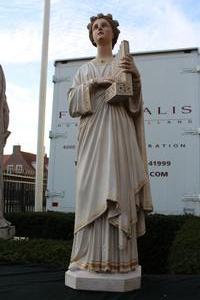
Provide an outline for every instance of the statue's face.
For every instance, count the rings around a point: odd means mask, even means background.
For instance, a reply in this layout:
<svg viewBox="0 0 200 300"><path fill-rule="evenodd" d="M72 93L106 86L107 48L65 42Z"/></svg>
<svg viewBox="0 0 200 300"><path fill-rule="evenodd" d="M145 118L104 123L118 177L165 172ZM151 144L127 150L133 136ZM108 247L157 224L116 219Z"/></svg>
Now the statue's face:
<svg viewBox="0 0 200 300"><path fill-rule="evenodd" d="M99 19L98 19L94 22L92 27L92 31L94 42L98 45L102 45L111 44L112 46L113 32L112 28L110 24L106 19L101 18Z"/></svg>

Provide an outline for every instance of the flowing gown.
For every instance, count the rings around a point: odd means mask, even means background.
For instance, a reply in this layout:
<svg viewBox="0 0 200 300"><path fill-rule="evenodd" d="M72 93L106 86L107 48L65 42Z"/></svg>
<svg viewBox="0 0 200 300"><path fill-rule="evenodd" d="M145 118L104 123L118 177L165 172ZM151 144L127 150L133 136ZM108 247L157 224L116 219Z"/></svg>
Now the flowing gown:
<svg viewBox="0 0 200 300"><path fill-rule="evenodd" d="M144 193L144 187L149 185L144 156L145 152L140 148L144 142L144 136L138 138L139 134L144 135L143 122L141 87L140 81L133 83L134 96L129 98L126 103L121 102L114 104L106 103L104 93L105 87L95 87L93 82L111 76L113 72L113 63L102 64L93 60L80 67L74 79L73 85L68 94L69 112L72 117L80 117L77 152L76 206L74 239L69 270L84 269L99 272L128 272L134 270L138 266L137 237L145 232L144 212L152 210L150 191Z"/></svg>
<svg viewBox="0 0 200 300"><path fill-rule="evenodd" d="M9 223L4 217L4 213L3 215L4 209L3 200L3 152L6 141L10 133L7 129L8 129L9 121L9 110L6 97L6 82L3 70L0 64L0 228L2 227L6 227L10 225L10 221Z"/></svg>

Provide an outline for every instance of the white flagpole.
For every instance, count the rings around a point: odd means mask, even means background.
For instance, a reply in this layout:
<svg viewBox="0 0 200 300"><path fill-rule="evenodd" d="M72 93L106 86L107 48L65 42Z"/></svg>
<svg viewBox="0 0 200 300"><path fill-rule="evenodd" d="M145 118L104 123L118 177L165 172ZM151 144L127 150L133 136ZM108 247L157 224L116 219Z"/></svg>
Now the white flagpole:
<svg viewBox="0 0 200 300"><path fill-rule="evenodd" d="M43 33L42 48L41 64L40 83L39 101L38 126L37 152L36 163L36 171L35 194L35 211L43 211L43 190L44 156L44 140L45 118L46 94L47 77L48 57L49 30L50 12L50 0L45 0L44 7Z"/></svg>

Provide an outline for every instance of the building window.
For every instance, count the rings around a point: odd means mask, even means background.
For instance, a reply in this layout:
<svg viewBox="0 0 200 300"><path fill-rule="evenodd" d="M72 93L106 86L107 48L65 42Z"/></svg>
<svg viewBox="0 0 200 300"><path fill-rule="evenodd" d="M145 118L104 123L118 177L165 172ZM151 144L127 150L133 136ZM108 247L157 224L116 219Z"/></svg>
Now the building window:
<svg viewBox="0 0 200 300"><path fill-rule="evenodd" d="M23 166L21 165L16 165L16 173L22 173L23 171Z"/></svg>
<svg viewBox="0 0 200 300"><path fill-rule="evenodd" d="M11 173L9 174L13 173L13 165L7 165L7 173Z"/></svg>
<svg viewBox="0 0 200 300"><path fill-rule="evenodd" d="M33 161L32 164L32 166L35 170L36 168L36 161Z"/></svg>

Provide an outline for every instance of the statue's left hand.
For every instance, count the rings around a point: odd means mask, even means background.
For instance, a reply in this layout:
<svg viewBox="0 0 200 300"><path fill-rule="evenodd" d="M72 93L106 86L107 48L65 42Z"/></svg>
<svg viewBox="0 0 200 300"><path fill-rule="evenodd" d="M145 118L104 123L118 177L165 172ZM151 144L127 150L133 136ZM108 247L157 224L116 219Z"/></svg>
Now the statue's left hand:
<svg viewBox="0 0 200 300"><path fill-rule="evenodd" d="M138 70L135 64L133 57L130 55L128 55L124 57L121 60L120 65L119 63L119 68L121 68L123 72L127 73L131 73L133 78L133 80L140 80L140 75Z"/></svg>

